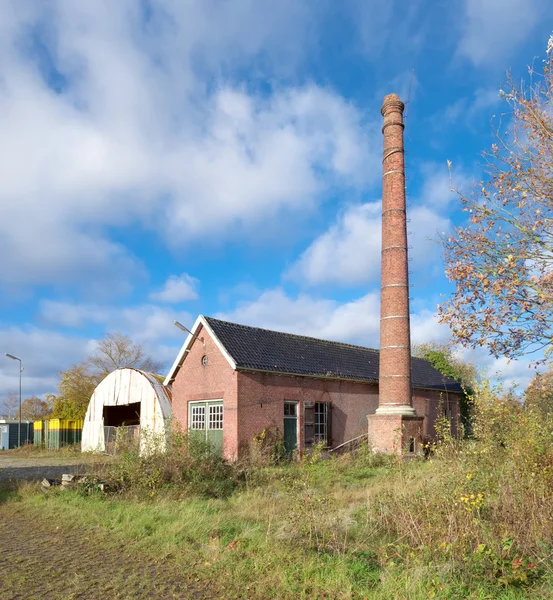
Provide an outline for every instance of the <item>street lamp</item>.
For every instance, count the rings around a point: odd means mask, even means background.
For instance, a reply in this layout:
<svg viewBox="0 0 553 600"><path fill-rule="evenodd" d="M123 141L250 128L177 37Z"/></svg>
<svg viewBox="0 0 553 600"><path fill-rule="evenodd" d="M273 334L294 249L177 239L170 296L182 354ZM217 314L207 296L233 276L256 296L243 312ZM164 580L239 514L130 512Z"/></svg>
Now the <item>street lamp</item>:
<svg viewBox="0 0 553 600"><path fill-rule="evenodd" d="M193 336L192 338L193 342L196 338L198 334L198 332L194 333L186 327L179 322L175 320L174 319L173 323L176 327L185 332ZM202 343L202 344L205 348L205 342L203 338L199 338ZM185 352L189 352L191 350L187 349L189 350L185 350Z"/></svg>
<svg viewBox="0 0 553 600"><path fill-rule="evenodd" d="M9 358L13 360L19 361L20 365L19 372L19 414L18 437L18 447L21 447L21 405L22 383L22 374L23 370L22 363L21 359L13 355L6 353L5 355Z"/></svg>
<svg viewBox="0 0 553 600"><path fill-rule="evenodd" d="M182 330L183 331L193 335L191 331L179 322L175 320L173 322L175 326Z"/></svg>

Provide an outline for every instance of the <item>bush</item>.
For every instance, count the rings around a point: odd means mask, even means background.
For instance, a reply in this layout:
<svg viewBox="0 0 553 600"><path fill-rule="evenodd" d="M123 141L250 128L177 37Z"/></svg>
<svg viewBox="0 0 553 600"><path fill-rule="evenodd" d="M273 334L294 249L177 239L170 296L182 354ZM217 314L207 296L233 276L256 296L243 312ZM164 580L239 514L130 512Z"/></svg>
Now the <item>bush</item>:
<svg viewBox="0 0 553 600"><path fill-rule="evenodd" d="M445 565L462 575L467 581L474 577L507 585L524 585L546 573L551 559L553 532L553 422L545 419L539 412L521 404L509 394L485 383L476 387L472 398L473 408L474 440L461 440L445 437L437 444L435 455L431 460L433 471L422 484L418 478L419 473L406 470L395 485L379 494L368 517L376 526L380 526L382 535L388 542L381 554L383 564L398 563L414 566L428 564Z"/></svg>
<svg viewBox="0 0 553 600"><path fill-rule="evenodd" d="M278 465L289 461L291 457L285 446L283 434L278 427L271 428L266 426L260 433L255 435L249 444L242 448L242 462L247 464L251 467L265 467Z"/></svg>
<svg viewBox="0 0 553 600"><path fill-rule="evenodd" d="M229 496L240 483L239 471L222 458L220 450L204 440L175 431L165 441L152 436L142 442L142 451L135 447L130 447L122 451L116 462L106 467L105 478L119 491L145 493L152 495L163 489L174 489L180 493L220 498Z"/></svg>

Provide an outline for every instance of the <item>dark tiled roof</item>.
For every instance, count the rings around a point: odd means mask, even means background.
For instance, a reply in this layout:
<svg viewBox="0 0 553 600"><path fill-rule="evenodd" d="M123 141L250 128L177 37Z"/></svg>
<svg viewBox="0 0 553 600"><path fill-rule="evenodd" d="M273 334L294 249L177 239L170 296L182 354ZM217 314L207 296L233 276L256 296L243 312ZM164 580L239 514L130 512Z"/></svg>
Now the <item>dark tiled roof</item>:
<svg viewBox="0 0 553 600"><path fill-rule="evenodd" d="M217 337L234 360L238 369L324 377L372 382L378 382L379 366L379 350L347 344L241 325L207 317L207 321ZM418 388L454 391L461 391L460 385L452 379L443 375L424 359L412 358L412 377L413 387Z"/></svg>

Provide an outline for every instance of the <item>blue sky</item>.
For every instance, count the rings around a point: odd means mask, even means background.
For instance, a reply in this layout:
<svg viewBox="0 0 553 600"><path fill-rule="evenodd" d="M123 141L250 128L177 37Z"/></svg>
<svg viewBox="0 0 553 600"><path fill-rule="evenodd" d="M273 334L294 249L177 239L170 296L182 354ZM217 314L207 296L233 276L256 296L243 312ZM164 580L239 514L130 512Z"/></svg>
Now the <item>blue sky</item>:
<svg viewBox="0 0 553 600"><path fill-rule="evenodd" d="M440 247L432 240L461 220L445 161L453 161L453 184L461 189L482 177L477 154L492 142L490 119L505 109L497 95L509 69L519 79L533 60L540 64L553 26L553 4L545 0L362 1L252 0L54 0L50 1L7 0L0 6L0 254L0 348L24 359L24 396L55 392L58 372L88 355L105 332L121 331L144 343L149 352L169 367L184 337L173 323L174 318L190 327L199 312L244 323L373 346L378 346L381 123L380 108L384 94L396 92L406 101L411 87L406 132L412 278L413 341L446 340L449 334L434 317L441 295L452 291L443 274ZM481 352L465 356L523 386L530 375L526 362L508 363ZM0 362L0 397L18 387L17 364L6 359Z"/></svg>

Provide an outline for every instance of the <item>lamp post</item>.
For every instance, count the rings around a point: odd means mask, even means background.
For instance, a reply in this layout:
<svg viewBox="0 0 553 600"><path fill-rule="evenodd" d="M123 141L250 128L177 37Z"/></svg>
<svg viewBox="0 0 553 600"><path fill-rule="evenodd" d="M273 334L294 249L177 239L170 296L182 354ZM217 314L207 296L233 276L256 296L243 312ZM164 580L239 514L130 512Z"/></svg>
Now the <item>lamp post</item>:
<svg viewBox="0 0 553 600"><path fill-rule="evenodd" d="M175 320L173 322L175 326L183 331L193 335L191 331L179 322Z"/></svg>
<svg viewBox="0 0 553 600"><path fill-rule="evenodd" d="M5 355L9 358L13 360L19 361L19 413L18 436L18 447L21 447L21 405L22 383L22 374L23 370L22 363L21 359L13 355L6 353Z"/></svg>

